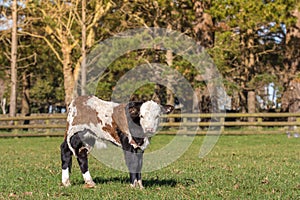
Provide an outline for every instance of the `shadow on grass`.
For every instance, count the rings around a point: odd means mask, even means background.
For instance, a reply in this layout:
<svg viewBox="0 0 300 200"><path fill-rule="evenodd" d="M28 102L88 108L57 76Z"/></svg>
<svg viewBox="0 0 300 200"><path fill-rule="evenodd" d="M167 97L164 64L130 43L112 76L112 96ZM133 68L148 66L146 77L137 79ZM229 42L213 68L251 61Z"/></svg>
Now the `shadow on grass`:
<svg viewBox="0 0 300 200"><path fill-rule="evenodd" d="M158 186L164 186L175 187L177 185L177 181L173 179L152 179L148 180L143 180L143 184L145 187Z"/></svg>
<svg viewBox="0 0 300 200"><path fill-rule="evenodd" d="M161 186L175 187L177 183L177 181L173 179L142 179L144 187ZM129 184L130 182L129 178L121 177L114 177L106 179L106 178L101 177L97 177L93 179L96 184L105 184L113 182L117 182L123 184Z"/></svg>

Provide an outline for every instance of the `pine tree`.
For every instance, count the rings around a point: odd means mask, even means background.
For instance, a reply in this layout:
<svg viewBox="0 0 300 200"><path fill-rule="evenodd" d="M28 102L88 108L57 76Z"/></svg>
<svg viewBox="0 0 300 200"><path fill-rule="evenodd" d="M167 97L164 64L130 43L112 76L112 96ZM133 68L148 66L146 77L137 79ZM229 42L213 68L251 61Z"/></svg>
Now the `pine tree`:
<svg viewBox="0 0 300 200"><path fill-rule="evenodd" d="M280 55L280 43L282 43L281 35L282 31L282 27L285 22L289 20L287 16L290 8L294 3L293 1L284 2L278 1L251 1L241 0L235 1L232 0L228 1L213 1L213 5L210 11L216 20L217 27L216 44L213 54L222 56L216 57L215 61L226 79L230 95L239 97L232 102L238 102L237 108L241 107L243 112L256 112L256 96L259 89L267 84L269 80L276 79L278 71L274 70L275 66L280 64L280 60L276 63L272 63L266 59L273 54ZM260 78L265 77L265 79Z"/></svg>

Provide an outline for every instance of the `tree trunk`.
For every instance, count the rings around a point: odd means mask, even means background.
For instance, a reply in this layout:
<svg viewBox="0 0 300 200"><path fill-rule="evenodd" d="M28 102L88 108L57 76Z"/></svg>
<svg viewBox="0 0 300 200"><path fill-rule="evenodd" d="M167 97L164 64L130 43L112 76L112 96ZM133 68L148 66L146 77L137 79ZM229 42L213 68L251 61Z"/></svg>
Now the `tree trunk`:
<svg viewBox="0 0 300 200"><path fill-rule="evenodd" d="M198 0L193 0L194 5L193 6L193 10L195 14L195 20L194 24L195 24L193 28L194 36L197 42L197 44L201 45L201 50L203 50L206 48L212 48L214 45L214 38L215 34L214 29L214 24L211 15L207 13L204 11L210 8L210 4L211 3ZM204 105L203 106L199 106L200 112L207 112L207 109L206 100L209 100L210 108L211 108L215 107L210 105L215 105L214 98L213 98L208 94L210 93L203 94L204 93L204 92L200 87L196 89L204 95L202 95L202 98L200 99L204 100L200 103ZM193 102L194 105L199 105L200 102ZM206 88L210 87L208 84ZM199 98L198 101L201 101ZM212 111L211 109L208 110Z"/></svg>
<svg viewBox="0 0 300 200"><path fill-rule="evenodd" d="M67 57L64 58L63 67L64 80L65 98L65 102L67 108L69 104L70 104L73 98L74 90L74 84L73 71L70 58L70 54L66 54Z"/></svg>
<svg viewBox="0 0 300 200"><path fill-rule="evenodd" d="M74 75L73 71L72 64L71 56L72 48L68 42L67 36L63 35L61 49L62 47L63 59L63 67L64 81L65 99L66 108L68 109L68 107L72 100L74 96L75 82Z"/></svg>
<svg viewBox="0 0 300 200"><path fill-rule="evenodd" d="M17 116L16 115L16 111L17 91L17 45L18 47L17 42L17 0L14 0L12 4L12 24L13 22L12 29L12 36L11 41L12 39L11 46L11 87L10 106L9 113L11 117Z"/></svg>
<svg viewBox="0 0 300 200"><path fill-rule="evenodd" d="M81 95L85 95L86 93L86 78L87 74L86 63L86 23L86 0L82 0L82 35L82 45L81 49L82 55L81 74Z"/></svg>
<svg viewBox="0 0 300 200"><path fill-rule="evenodd" d="M300 112L300 78L296 78L290 81L288 89L285 94L285 99L287 102L287 106L288 110L286 110L290 113L296 113ZM296 121L296 117L289 117L288 120L290 122L294 122ZM296 127L297 129L297 126L291 126L290 125L289 130L295 130Z"/></svg>
<svg viewBox="0 0 300 200"><path fill-rule="evenodd" d="M152 100L159 104L161 104L161 99L162 99L160 94L161 92L161 86L159 84L155 84L154 95L153 93Z"/></svg>
<svg viewBox="0 0 300 200"><path fill-rule="evenodd" d="M255 65L255 56L253 52L254 41L253 36L253 30L249 29L248 28L246 37L247 39L247 47L245 59L245 67L247 70L247 74L246 72L247 79L245 79L250 81L253 77L254 79L255 69L254 71ZM256 107L256 96L255 89L254 89L247 92L247 101L248 113L255 113ZM250 122L254 122L256 120L253 118L248 118L249 123ZM247 57L247 52L249 49L249 54Z"/></svg>
<svg viewBox="0 0 300 200"><path fill-rule="evenodd" d="M298 70L300 62L300 53L299 49L300 43L300 13L298 9L295 9L292 13L292 14L296 19L297 20L295 24L290 27L287 28L287 30L285 42L285 58L283 63L284 67L284 68L281 74L283 76L280 78L283 82L283 86L284 90L282 97L282 106L281 104L282 111L287 111L289 110L289 106L296 100L291 98L294 95L291 95L293 89L292 85Z"/></svg>
<svg viewBox="0 0 300 200"><path fill-rule="evenodd" d="M6 98L2 98L1 101L1 105L2 113L5 114L6 114Z"/></svg>
<svg viewBox="0 0 300 200"><path fill-rule="evenodd" d="M29 96L30 82L30 78L27 72L25 70L22 74L22 105L21 111L22 115L27 116L31 115L30 114L30 101Z"/></svg>
<svg viewBox="0 0 300 200"><path fill-rule="evenodd" d="M256 103L255 98L255 88L251 87L250 89L248 84L255 76L255 55L253 51L254 45L254 34L252 29L247 29L246 31L242 33L240 46L243 57L242 58L242 66L240 75L241 77L241 88L243 89L243 93L241 96L241 100L242 104L241 107L246 106L245 110L248 110L248 113L255 112ZM253 121L253 119L248 117L248 121ZM243 98L243 94L245 94L244 96Z"/></svg>
<svg viewBox="0 0 300 200"><path fill-rule="evenodd" d="M30 86L30 80L29 76L25 70L22 74L22 99L21 106L22 104L21 112L23 116L30 116L31 113L30 108L29 92ZM26 125L30 123L30 121L25 119L23 124ZM24 128L23 131L28 131L28 129L26 128Z"/></svg>
<svg viewBox="0 0 300 200"><path fill-rule="evenodd" d="M196 88L195 88L193 96L193 111L191 112L196 113L201 112L201 100L202 96L201 94L202 92L200 87Z"/></svg>
<svg viewBox="0 0 300 200"><path fill-rule="evenodd" d="M247 97L247 101L248 113L255 113L256 109L256 95L255 91L248 91ZM249 117L248 120L250 122L254 122L255 120L255 118Z"/></svg>
<svg viewBox="0 0 300 200"><path fill-rule="evenodd" d="M5 79L0 78L0 103L3 115L4 114L6 114L6 98L4 98L5 88L6 88L6 84L4 80Z"/></svg>
<svg viewBox="0 0 300 200"><path fill-rule="evenodd" d="M194 0L194 7L193 7L195 14L195 26L193 27L194 33L198 42L202 47L207 48L212 48L214 45L214 36L215 34L213 30L214 24L211 15L210 15L204 11L207 9L209 9L210 5L210 3L205 2L197 0Z"/></svg>
<svg viewBox="0 0 300 200"><path fill-rule="evenodd" d="M167 99L165 100L167 101L166 104L170 105L174 105L174 95L171 89L172 87L171 83L168 81L168 84L166 90ZM171 68L173 63L173 55L172 50L167 50L166 55L166 61L169 67ZM170 118L169 120L170 122L174 122L175 120L174 118ZM172 80L172 77L168 78L168 80Z"/></svg>

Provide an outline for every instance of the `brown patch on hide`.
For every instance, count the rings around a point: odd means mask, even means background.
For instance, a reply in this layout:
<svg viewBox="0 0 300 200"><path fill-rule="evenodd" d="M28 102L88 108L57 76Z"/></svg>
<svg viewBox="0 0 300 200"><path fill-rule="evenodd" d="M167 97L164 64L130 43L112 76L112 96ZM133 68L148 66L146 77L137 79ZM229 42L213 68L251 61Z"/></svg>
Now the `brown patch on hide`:
<svg viewBox="0 0 300 200"><path fill-rule="evenodd" d="M129 136L131 136L129 129L129 128L125 111L126 105L127 104L121 104L115 107L114 106L112 117L113 121L121 132L129 138ZM131 140L130 143L135 149L138 146L134 140ZM117 136L119 137L118 134Z"/></svg>
<svg viewBox="0 0 300 200"><path fill-rule="evenodd" d="M94 109L89 106L87 106L87 101L93 96L80 96L76 98L73 103L74 107L76 107L76 111L77 113L73 120L73 121L72 125L87 124L93 123L95 125L99 123L99 119L101 121L98 117L98 114L95 109Z"/></svg>
<svg viewBox="0 0 300 200"><path fill-rule="evenodd" d="M68 130L70 125L67 121L66 128L64 136L64 140L66 140L68 134Z"/></svg>
<svg viewBox="0 0 300 200"><path fill-rule="evenodd" d="M127 118L126 116L125 109L126 105L125 104L121 104L115 107L114 107L112 116L113 120L116 124L117 126L121 131L121 132L127 136L130 134L128 126Z"/></svg>
<svg viewBox="0 0 300 200"><path fill-rule="evenodd" d="M104 127L102 127L102 130L109 133L116 141L116 142L120 144L121 142L119 136L117 132L117 126L115 122L113 120L112 125L106 123Z"/></svg>
<svg viewBox="0 0 300 200"><path fill-rule="evenodd" d="M98 112L96 112L97 118L97 122L101 124L102 125L103 124L102 120L98 117Z"/></svg>

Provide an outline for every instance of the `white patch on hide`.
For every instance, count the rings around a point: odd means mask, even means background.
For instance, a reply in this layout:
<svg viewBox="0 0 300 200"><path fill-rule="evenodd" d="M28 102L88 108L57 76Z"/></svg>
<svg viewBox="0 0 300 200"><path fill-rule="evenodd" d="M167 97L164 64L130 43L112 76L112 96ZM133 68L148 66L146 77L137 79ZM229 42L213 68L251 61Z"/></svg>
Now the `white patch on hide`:
<svg viewBox="0 0 300 200"><path fill-rule="evenodd" d="M161 113L161 109L160 105L159 105L153 101L148 101L144 103L143 103L140 109L140 123L145 133L149 132L153 134L155 133L158 127L159 123L159 118Z"/></svg>
<svg viewBox="0 0 300 200"><path fill-rule="evenodd" d="M98 114L98 118L102 120L102 125L105 126L105 124L113 125L112 124L112 120L113 108L119 105L119 104L112 102L105 101L97 98L98 97L91 97L91 98L87 100L87 106L89 106L93 109L96 110Z"/></svg>

